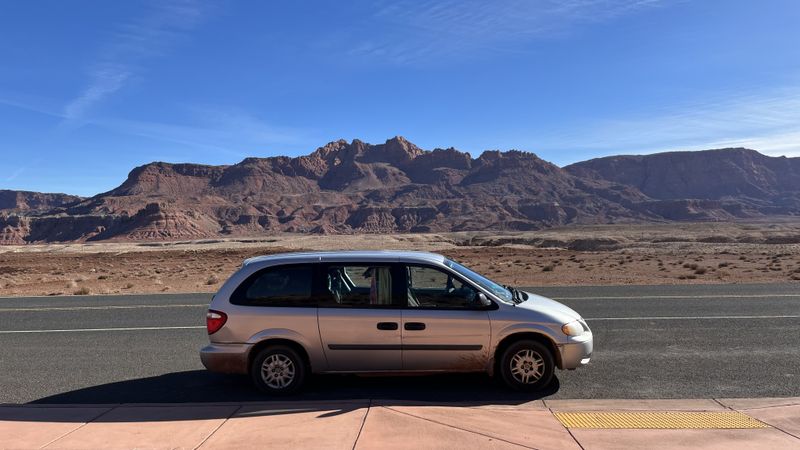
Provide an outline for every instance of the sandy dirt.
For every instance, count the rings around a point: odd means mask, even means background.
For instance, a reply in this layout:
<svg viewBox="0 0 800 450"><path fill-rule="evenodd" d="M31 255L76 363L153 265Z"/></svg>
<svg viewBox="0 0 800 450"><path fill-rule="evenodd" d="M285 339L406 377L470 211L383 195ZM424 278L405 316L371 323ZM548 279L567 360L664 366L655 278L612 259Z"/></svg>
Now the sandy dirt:
<svg viewBox="0 0 800 450"><path fill-rule="evenodd" d="M610 225L590 227L571 227L524 233L466 233L335 236L283 235L242 239L152 243L59 244L0 247L0 296L108 294L170 292L212 292L249 257L286 251L352 249L402 249L434 251L455 259L500 282L523 286L552 285L586 285L797 282L800 290L800 224L800 220L779 223L632 225Z"/></svg>

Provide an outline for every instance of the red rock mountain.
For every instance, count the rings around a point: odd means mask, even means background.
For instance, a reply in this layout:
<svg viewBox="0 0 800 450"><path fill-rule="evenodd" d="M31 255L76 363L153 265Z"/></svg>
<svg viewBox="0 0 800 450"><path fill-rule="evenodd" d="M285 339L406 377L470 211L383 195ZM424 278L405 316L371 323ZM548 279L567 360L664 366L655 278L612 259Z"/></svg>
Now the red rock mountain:
<svg viewBox="0 0 800 450"><path fill-rule="evenodd" d="M616 156L594 159L565 167L566 171L575 176L586 179L600 180L631 186L654 200L639 207L672 220L741 217L778 214L795 215L800 209L800 158L771 157L741 147L715 150L688 152L671 152L642 156Z"/></svg>
<svg viewBox="0 0 800 450"><path fill-rule="evenodd" d="M23 191L4 190L0 190L0 211L14 211L19 212L46 211L51 209L65 206L83 200L83 198L76 196L63 194L43 193Z"/></svg>
<svg viewBox="0 0 800 450"><path fill-rule="evenodd" d="M736 149L603 158L575 164L562 169L525 151L487 151L476 158L452 148L426 151L398 136L376 146L356 140L332 142L303 157L248 158L231 166L154 163L135 168L122 185L111 191L86 199L58 194L0 192L0 243L113 240L157 240L256 235L279 232L360 233L483 230L529 230L572 223L604 223L626 221L714 220L775 214L800 214L800 160L768 157L751 150Z"/></svg>

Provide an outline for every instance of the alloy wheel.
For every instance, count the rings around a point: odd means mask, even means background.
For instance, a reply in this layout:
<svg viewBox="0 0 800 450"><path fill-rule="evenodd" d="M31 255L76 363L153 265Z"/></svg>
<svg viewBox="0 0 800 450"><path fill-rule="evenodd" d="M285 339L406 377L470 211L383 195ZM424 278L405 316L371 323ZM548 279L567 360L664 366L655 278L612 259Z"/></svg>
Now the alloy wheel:
<svg viewBox="0 0 800 450"><path fill-rule="evenodd" d="M296 371L294 363L287 355L277 353L268 356L264 361L261 368L261 375L264 382L267 386L273 389L282 389L291 384L295 377Z"/></svg>
<svg viewBox="0 0 800 450"><path fill-rule="evenodd" d="M534 384L543 376L545 363L543 358L537 351L530 349L523 349L514 354L510 361L510 370L511 374L516 381L523 384Z"/></svg>

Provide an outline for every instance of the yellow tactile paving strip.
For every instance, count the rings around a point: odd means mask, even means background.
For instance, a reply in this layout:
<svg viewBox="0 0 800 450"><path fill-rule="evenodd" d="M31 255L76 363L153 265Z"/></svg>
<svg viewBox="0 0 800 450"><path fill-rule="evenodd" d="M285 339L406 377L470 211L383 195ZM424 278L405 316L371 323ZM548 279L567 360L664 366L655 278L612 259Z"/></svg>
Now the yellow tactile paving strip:
<svg viewBox="0 0 800 450"><path fill-rule="evenodd" d="M768 428L769 426L740 412L680 412L676 411L664 412L648 412L553 412L557 419L567 428L610 429L737 429Z"/></svg>

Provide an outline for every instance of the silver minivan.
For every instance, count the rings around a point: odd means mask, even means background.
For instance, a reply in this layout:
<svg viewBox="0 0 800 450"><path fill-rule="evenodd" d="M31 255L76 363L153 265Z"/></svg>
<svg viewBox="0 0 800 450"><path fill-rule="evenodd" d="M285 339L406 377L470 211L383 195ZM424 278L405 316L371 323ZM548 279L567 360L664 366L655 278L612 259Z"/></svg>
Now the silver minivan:
<svg viewBox="0 0 800 450"><path fill-rule="evenodd" d="M201 361L210 372L249 374L258 389L271 394L287 394L298 390L310 373L387 373L485 372L499 375L505 384L517 390L539 390L550 384L555 369L574 369L590 362L594 339L585 321L575 311L555 301L497 283L439 254L404 251L348 251L279 254L248 259L225 283L211 301L206 320L211 343L200 351Z"/></svg>

